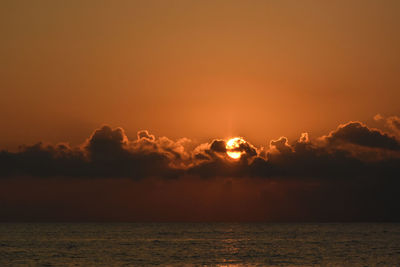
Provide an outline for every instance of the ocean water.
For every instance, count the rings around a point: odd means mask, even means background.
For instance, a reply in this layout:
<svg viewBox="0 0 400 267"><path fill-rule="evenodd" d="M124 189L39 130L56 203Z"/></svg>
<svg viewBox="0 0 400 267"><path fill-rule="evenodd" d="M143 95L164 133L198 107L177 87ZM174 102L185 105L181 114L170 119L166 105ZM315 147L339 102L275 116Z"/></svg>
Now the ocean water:
<svg viewBox="0 0 400 267"><path fill-rule="evenodd" d="M190 266L306 266L320 265L327 266L400 266L400 224L285 224L195 223L191 224L181 223L162 223L158 224L148 223L116 224L61 224L14 224L2 223L0 227L0 266L146 266L153 265Z"/></svg>

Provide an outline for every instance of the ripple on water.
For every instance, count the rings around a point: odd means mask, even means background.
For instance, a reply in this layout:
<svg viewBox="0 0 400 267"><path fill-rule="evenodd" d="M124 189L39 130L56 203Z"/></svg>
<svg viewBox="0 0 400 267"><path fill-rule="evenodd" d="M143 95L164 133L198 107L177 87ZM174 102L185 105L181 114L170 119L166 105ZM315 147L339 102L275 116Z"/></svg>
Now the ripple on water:
<svg viewBox="0 0 400 267"><path fill-rule="evenodd" d="M222 224L164 224L0 224L0 266L17 265L61 266L66 265L92 266L133 265L197 265L270 265L281 266L290 265L294 266L313 265L341 265L364 266L372 265L395 266L400 262L400 225L394 224Z"/></svg>

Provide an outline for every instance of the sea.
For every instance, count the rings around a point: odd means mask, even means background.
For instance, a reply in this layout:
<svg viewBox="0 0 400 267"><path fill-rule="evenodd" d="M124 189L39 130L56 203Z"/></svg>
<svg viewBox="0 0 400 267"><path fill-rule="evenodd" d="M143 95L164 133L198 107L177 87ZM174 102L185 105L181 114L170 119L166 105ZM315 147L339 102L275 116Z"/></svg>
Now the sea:
<svg viewBox="0 0 400 267"><path fill-rule="evenodd" d="M308 223L304 224L291 223L287 224L255 223L81 223L0 223L0 266L400 266L400 224L377 223L315 224Z"/></svg>

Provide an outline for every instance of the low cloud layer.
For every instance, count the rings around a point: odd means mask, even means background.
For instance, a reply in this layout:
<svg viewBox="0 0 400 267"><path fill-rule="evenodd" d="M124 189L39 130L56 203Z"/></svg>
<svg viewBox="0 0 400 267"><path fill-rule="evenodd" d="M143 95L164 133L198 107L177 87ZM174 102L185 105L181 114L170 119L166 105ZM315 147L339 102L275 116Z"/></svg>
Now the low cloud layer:
<svg viewBox="0 0 400 267"><path fill-rule="evenodd" d="M398 117L382 118L385 126L390 132L371 128L359 121L345 123L323 136L311 139L307 133L302 133L297 140L291 141L283 136L265 143L265 147L256 147L245 141L233 150L242 154L240 159L232 159L227 153L226 140L220 139L197 145L185 138L174 141L166 137L157 137L145 130L138 132L135 138L128 137L122 128L100 127L80 146L72 147L64 143L53 145L41 143L21 146L18 152L0 151L0 210L3 215L1 221L18 220L48 220L163 221L373 221L400 221L400 143L398 135Z"/></svg>
<svg viewBox="0 0 400 267"><path fill-rule="evenodd" d="M156 137L145 130L138 132L135 139L128 138L123 129L104 126L96 130L81 146L71 147L67 144L48 145L41 143L28 146L22 146L18 152L0 151L0 177L23 176L46 177L81 177L102 178L102 177L143 179L148 177L167 178L175 178L187 176L210 177L246 177L269 178L285 177L298 178L343 178L362 177L366 178L380 176L387 178L400 177L400 142L395 136L377 129L373 129L360 122L348 122L322 137L310 140L307 133L303 133L298 140L291 142L284 136L270 141L268 146L257 148L247 142L234 149L243 153L239 160L231 159L226 152L226 140L218 139L197 146L193 149L188 148L191 141L185 138L175 141L171 140L166 137ZM396 130L397 117L389 117L388 122Z"/></svg>
<svg viewBox="0 0 400 267"><path fill-rule="evenodd" d="M340 126L334 131L323 137L328 143L342 145L347 143L349 144L353 144L365 147L374 148L394 150L400 150L400 144L398 140L394 137L377 129L373 129L369 128L365 125L359 122L350 122Z"/></svg>

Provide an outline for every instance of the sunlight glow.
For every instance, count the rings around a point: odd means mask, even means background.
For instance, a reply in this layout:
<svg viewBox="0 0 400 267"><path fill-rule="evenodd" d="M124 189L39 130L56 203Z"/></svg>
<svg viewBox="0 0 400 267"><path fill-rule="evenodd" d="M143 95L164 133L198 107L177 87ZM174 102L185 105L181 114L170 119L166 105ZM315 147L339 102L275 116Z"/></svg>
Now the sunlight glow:
<svg viewBox="0 0 400 267"><path fill-rule="evenodd" d="M241 144L246 143L246 142L243 138L239 137L236 137L231 139L226 143L227 155L230 157L234 159L239 159L241 156L243 152L242 152L238 150Z"/></svg>

